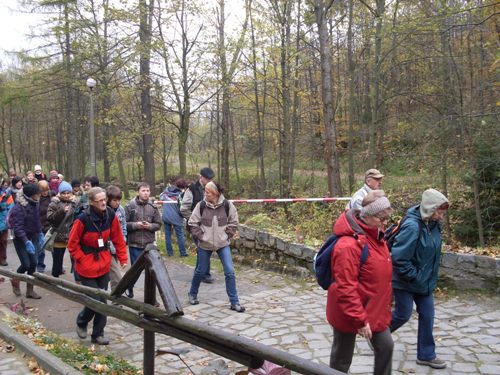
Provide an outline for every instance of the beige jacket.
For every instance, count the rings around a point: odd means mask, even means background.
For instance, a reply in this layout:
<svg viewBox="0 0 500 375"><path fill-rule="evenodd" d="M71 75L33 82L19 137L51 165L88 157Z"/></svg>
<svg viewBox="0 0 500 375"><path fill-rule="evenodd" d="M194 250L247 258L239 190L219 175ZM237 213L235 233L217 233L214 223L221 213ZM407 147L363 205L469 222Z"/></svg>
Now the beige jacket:
<svg viewBox="0 0 500 375"><path fill-rule="evenodd" d="M214 205L204 200L206 205L203 211L203 215L200 215L200 206L202 202L198 203L194 209L188 223L190 227L192 235L199 241L198 247L204 250L216 251L230 244L230 240L237 231L238 223L238 215L235 206L229 201L229 214L226 216L226 211L223 203L225 199L222 193L216 205Z"/></svg>

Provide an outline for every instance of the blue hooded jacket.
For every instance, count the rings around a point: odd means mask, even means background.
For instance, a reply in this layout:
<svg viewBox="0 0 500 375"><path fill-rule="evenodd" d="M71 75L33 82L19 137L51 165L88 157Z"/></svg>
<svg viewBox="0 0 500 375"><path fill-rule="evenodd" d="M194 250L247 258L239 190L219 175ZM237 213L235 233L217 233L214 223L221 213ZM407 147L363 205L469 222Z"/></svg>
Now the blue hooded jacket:
<svg viewBox="0 0 500 375"><path fill-rule="evenodd" d="M180 226L184 226L183 218L180 213L179 208L177 203L180 198L182 191L175 186L169 186L160 194L160 199L164 201L175 201L176 203L163 204L163 210L162 219L165 224Z"/></svg>
<svg viewBox="0 0 500 375"><path fill-rule="evenodd" d="M426 295L430 294L435 288L437 283L441 252L442 241L440 224L436 221L423 221L420 211L420 204L409 209L407 213L408 217L404 222L400 230L395 239L392 249L393 275L392 284L394 289L402 290L417 294ZM419 236L420 225L422 229ZM417 222L420 221L421 225Z"/></svg>
<svg viewBox="0 0 500 375"><path fill-rule="evenodd" d="M13 206L14 204L14 200L12 196L12 193L10 189L1 189L0 192L0 232L6 231L8 229L7 226L6 220L8 212Z"/></svg>

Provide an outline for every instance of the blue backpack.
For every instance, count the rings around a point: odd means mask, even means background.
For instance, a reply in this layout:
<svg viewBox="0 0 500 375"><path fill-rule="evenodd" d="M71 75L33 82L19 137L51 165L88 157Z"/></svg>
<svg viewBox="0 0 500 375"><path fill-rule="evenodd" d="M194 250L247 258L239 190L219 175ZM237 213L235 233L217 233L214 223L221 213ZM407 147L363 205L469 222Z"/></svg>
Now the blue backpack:
<svg viewBox="0 0 500 375"><path fill-rule="evenodd" d="M341 236L331 235L323 244L318 252L314 257L313 262L313 266L318 284L325 290L328 290L329 286L335 281L333 275L331 264L331 258L334 247L340 237ZM360 264L360 269L367 260L369 253L368 244L365 244L361 251ZM356 234L352 236L356 239L359 239Z"/></svg>

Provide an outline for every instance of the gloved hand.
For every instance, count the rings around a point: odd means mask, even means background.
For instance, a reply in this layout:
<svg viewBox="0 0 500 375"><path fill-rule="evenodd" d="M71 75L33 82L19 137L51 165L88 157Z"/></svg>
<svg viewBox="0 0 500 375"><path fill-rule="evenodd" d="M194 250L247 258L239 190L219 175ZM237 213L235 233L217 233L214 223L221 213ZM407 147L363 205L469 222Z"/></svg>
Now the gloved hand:
<svg viewBox="0 0 500 375"><path fill-rule="evenodd" d="M34 245L32 241L28 240L25 244L26 250L29 254L35 254L36 250Z"/></svg>
<svg viewBox="0 0 500 375"><path fill-rule="evenodd" d="M45 235L43 233L39 233L39 240L38 238L39 244L40 249L43 245L45 241Z"/></svg>

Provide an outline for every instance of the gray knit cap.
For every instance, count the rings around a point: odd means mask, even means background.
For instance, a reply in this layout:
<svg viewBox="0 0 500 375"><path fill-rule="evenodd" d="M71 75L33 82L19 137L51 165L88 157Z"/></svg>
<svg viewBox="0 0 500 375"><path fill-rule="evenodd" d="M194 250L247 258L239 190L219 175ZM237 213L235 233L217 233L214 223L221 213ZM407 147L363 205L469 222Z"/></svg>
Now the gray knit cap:
<svg viewBox="0 0 500 375"><path fill-rule="evenodd" d="M367 217L374 216L380 212L386 209L391 207L390 203L387 197L383 196L374 201L367 205L362 207L361 210L360 216L363 217Z"/></svg>
<svg viewBox="0 0 500 375"><path fill-rule="evenodd" d="M420 206L420 213L423 220L427 219L431 217L436 210L438 208L445 203L449 203L448 199L442 193L437 190L431 188L424 191L422 195L422 198Z"/></svg>

